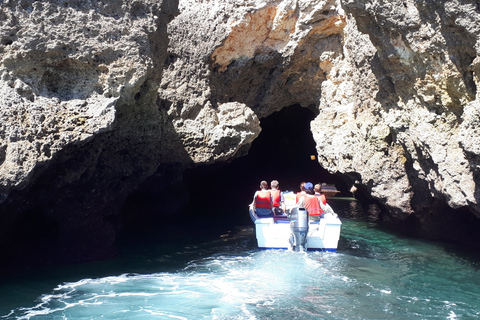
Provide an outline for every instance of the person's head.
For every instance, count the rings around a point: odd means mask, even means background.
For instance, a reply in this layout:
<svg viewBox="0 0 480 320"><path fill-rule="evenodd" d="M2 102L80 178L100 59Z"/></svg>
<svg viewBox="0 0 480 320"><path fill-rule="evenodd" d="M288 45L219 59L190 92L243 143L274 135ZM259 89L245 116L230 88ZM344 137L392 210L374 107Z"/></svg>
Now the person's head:
<svg viewBox="0 0 480 320"><path fill-rule="evenodd" d="M279 185L279 182L276 180L272 180L270 185L272 189L278 189Z"/></svg>
<svg viewBox="0 0 480 320"><path fill-rule="evenodd" d="M305 191L305 186L306 182L302 182L300 185L300 189L301 191Z"/></svg>
<svg viewBox="0 0 480 320"><path fill-rule="evenodd" d="M261 181L260 186L261 189L264 190L268 189L268 183L265 181Z"/></svg>
<svg viewBox="0 0 480 320"><path fill-rule="evenodd" d="M316 184L315 183L314 190L316 193L320 193L321 191L321 184Z"/></svg>
<svg viewBox="0 0 480 320"><path fill-rule="evenodd" d="M314 194L313 185L312 183L308 182L306 184L305 182L304 189L305 187L305 192L308 194Z"/></svg>

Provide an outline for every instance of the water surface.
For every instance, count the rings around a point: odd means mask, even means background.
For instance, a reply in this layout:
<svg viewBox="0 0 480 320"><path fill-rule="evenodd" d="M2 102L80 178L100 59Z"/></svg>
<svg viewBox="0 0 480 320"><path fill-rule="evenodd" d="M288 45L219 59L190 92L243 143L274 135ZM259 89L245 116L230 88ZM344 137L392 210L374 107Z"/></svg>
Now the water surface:
<svg viewBox="0 0 480 320"><path fill-rule="evenodd" d="M382 230L367 218L375 213L375 207L364 207L356 202L339 201L331 204L342 218L343 225L338 253L313 252L305 253L272 250L268 251L257 251L252 225L239 226L226 230L208 230L208 234L178 234L171 237L171 242L141 241L125 249L120 257L107 261L38 271L30 274L22 274L0 283L0 319L421 319L480 319L480 267L476 256L457 247L403 237Z"/></svg>

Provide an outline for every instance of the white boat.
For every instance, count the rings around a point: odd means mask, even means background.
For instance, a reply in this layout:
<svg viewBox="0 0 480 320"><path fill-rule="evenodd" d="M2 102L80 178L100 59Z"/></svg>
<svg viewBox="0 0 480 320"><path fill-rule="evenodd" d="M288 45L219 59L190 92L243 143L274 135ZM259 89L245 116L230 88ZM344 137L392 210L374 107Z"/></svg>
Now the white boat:
<svg viewBox="0 0 480 320"><path fill-rule="evenodd" d="M316 250L333 252L337 252L338 242L340 237L341 221L329 205L324 215L319 221L310 221L306 209L295 207L295 194L284 194L285 203L287 208L288 215L269 217L264 218L257 216L250 204L249 211L250 215L255 224L255 230L258 247L261 249L287 249L297 251Z"/></svg>

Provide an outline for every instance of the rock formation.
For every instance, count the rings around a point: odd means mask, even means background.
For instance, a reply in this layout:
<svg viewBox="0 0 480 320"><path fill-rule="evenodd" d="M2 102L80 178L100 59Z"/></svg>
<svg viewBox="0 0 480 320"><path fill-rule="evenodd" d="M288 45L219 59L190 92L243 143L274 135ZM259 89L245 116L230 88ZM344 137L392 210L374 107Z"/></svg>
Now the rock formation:
<svg viewBox="0 0 480 320"><path fill-rule="evenodd" d="M229 2L180 2L180 13L169 25L171 61L165 70L160 95L187 111L192 101L199 101L194 92L208 93L205 98L215 102L235 101L245 103L261 118L288 105L296 104L317 109L318 115L311 125L311 131L316 141L320 164L332 173L340 174L352 183L357 180L359 188L381 202L393 217L404 220L413 215L418 217L449 209L467 208L480 218L478 179L478 156L476 124L479 119L479 108L477 96L478 66L479 9L476 2L352 1L250 1L234 8ZM193 80L204 90L191 90L185 85ZM191 33L179 32L187 26ZM440 238L444 236L438 233L430 236Z"/></svg>
<svg viewBox="0 0 480 320"><path fill-rule="evenodd" d="M129 4L116 0L104 2L64 1L7 1L2 3L0 10L2 25L0 37L1 77L0 82L2 123L0 131L0 195L0 252L4 261L19 256L22 264L97 259L114 253L115 232L122 227L121 208L126 197L148 178L156 178L155 188L172 189L181 179L184 168L196 163L207 163L224 160L247 151L249 143L260 133L258 116L242 103L230 102L211 104L204 103L192 119L183 114L181 118L168 107L173 103L161 99L158 93L169 41L166 29L168 23L178 12L178 3L174 1L136 1ZM165 192L166 201L172 204L172 194ZM176 209L172 206L165 206L166 214Z"/></svg>
<svg viewBox="0 0 480 320"><path fill-rule="evenodd" d="M354 172L371 194L385 204L393 216L404 220L411 214L419 219L420 224L430 215L441 211L448 212L447 206L454 209L465 208L480 218L478 175L479 164L478 154L472 148L478 138L475 128L479 117L478 87L479 25L480 12L477 3L452 1L443 2L387 1L342 1L342 7L350 18L345 31L344 59L342 72L350 72L349 77L335 76L332 82L354 89L339 97L338 89L329 82L325 82L320 108L324 116L320 115L312 128L317 141L324 141L319 148L323 156L322 165L332 171ZM423 225L423 235L439 238L446 237L441 231L426 231ZM453 224L448 217L443 223ZM365 48L372 48L368 54Z"/></svg>
<svg viewBox="0 0 480 320"><path fill-rule="evenodd" d="M322 0L231 1L223 0L151 0L121 1L31 0L0 2L0 106L2 121L0 132L0 253L8 258L13 251L24 250L26 256L48 252L58 261L94 259L113 252L116 231L122 226L121 208L127 196L149 179L158 190L175 188L185 168L225 161L247 154L250 144L260 132L259 119L290 105L298 104L316 111L318 115L311 125L321 166L351 183L356 182L358 190L376 199L388 209L390 216L402 220L416 217L417 225L426 234L431 213L447 209L465 209L480 218L479 159L479 134L480 10L476 1ZM166 214L176 209L173 205L166 207ZM428 236L442 238L439 231Z"/></svg>

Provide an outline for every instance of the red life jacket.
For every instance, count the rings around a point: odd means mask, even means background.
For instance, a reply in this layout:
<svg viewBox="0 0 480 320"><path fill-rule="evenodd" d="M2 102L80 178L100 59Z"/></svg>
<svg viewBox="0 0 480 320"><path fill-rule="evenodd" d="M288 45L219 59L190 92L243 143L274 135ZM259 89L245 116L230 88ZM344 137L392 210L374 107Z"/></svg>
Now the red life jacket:
<svg viewBox="0 0 480 320"><path fill-rule="evenodd" d="M278 190L268 190L270 191L272 195L273 207L278 207L280 206L281 198L281 191L277 189Z"/></svg>
<svg viewBox="0 0 480 320"><path fill-rule="evenodd" d="M320 215L324 212L323 211L321 208L317 197L313 195L306 195L305 198L305 210L306 208L310 216L319 215Z"/></svg>
<svg viewBox="0 0 480 320"><path fill-rule="evenodd" d="M300 199L301 196L306 196L306 193L303 191L299 192L296 194L296 203L298 203Z"/></svg>
<svg viewBox="0 0 480 320"><path fill-rule="evenodd" d="M324 194L315 194L315 196L319 197L321 201L325 206L327 202L326 199L326 198Z"/></svg>
<svg viewBox="0 0 480 320"><path fill-rule="evenodd" d="M259 190L258 192L257 190L257 195L255 199L255 207L257 208L261 208L270 209L271 207L271 195L270 191L264 190Z"/></svg>

